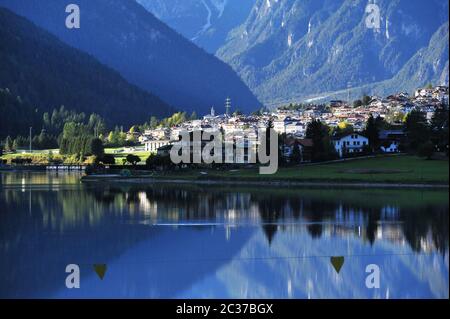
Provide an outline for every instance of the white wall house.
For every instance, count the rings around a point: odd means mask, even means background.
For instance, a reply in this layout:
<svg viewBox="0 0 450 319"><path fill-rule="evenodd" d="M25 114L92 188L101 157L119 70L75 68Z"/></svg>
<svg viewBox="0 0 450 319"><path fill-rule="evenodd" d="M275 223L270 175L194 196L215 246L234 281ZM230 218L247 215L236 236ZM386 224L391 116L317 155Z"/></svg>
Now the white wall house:
<svg viewBox="0 0 450 319"><path fill-rule="evenodd" d="M351 134L338 139L336 139L333 141L336 151L339 155L341 158L346 153L361 153L363 150L365 146L369 144L368 138L365 137L359 134Z"/></svg>
<svg viewBox="0 0 450 319"><path fill-rule="evenodd" d="M286 125L285 129L285 133L288 134L292 134L302 136L305 134L306 129L305 125L299 122L293 122Z"/></svg>

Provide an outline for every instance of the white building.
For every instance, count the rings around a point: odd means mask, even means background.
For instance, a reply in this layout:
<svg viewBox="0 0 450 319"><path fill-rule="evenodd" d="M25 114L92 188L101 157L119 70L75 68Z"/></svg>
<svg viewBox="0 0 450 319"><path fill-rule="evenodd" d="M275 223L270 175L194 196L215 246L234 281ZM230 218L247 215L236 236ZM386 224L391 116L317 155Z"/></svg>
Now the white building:
<svg viewBox="0 0 450 319"><path fill-rule="evenodd" d="M305 125L299 122L293 122L286 125L285 129L285 133L287 134L291 134L299 136L303 136L305 133L306 129Z"/></svg>
<svg viewBox="0 0 450 319"><path fill-rule="evenodd" d="M389 145L387 144L384 146L382 146L380 147L382 152L387 153L398 153L399 151L399 142L395 141L391 141Z"/></svg>
<svg viewBox="0 0 450 319"><path fill-rule="evenodd" d="M347 153L359 153L363 152L364 147L369 144L368 138L356 133L354 133L335 140L333 142L337 153L342 157Z"/></svg>
<svg viewBox="0 0 450 319"><path fill-rule="evenodd" d="M168 138L170 134L170 130L166 128L157 128L155 129L146 130L144 133L144 134L143 138L149 140L153 139L154 140L162 140Z"/></svg>
<svg viewBox="0 0 450 319"><path fill-rule="evenodd" d="M149 152L156 153L159 148L170 144L170 140L148 140L144 142L145 146L145 151Z"/></svg>
<svg viewBox="0 0 450 319"><path fill-rule="evenodd" d="M296 134L300 135L303 134L306 128L305 125L298 120L293 119L289 117L284 118L286 119L281 120L277 120L273 122L273 127L275 131L279 134Z"/></svg>

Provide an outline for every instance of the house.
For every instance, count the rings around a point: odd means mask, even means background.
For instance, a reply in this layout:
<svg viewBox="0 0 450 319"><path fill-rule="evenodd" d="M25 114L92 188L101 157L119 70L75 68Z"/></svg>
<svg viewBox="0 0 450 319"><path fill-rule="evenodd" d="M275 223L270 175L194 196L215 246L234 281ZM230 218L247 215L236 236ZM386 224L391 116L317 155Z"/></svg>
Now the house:
<svg viewBox="0 0 450 319"><path fill-rule="evenodd" d="M273 129L279 134L285 134L286 132L286 126L290 125L292 123L292 119L290 117L286 117L285 119L273 121Z"/></svg>
<svg viewBox="0 0 450 319"><path fill-rule="evenodd" d="M170 130L166 128L158 128L154 129L146 130L144 133L144 140L162 140L168 138L170 134Z"/></svg>
<svg viewBox="0 0 450 319"><path fill-rule="evenodd" d="M292 122L288 124L287 124L285 128L285 133L288 134L301 135L299 136L304 135L304 134L306 130L306 126L302 123L298 122Z"/></svg>
<svg viewBox="0 0 450 319"><path fill-rule="evenodd" d="M427 88L420 88L422 89L417 89L415 92L415 98L432 98L433 94L433 89Z"/></svg>
<svg viewBox="0 0 450 319"><path fill-rule="evenodd" d="M399 142L395 141L385 141L387 142L383 142L380 148L383 153L398 153L399 151Z"/></svg>
<svg viewBox="0 0 450 319"><path fill-rule="evenodd" d="M406 135L402 129L397 129L399 130L381 130L379 133L379 139L381 143L381 144L380 148L382 152L387 153L396 153L400 151L399 148L401 144L404 140L406 137Z"/></svg>
<svg viewBox="0 0 450 319"><path fill-rule="evenodd" d="M446 86L436 86L438 87L434 88L433 94L433 98L441 102L441 103L448 104L449 102L449 88Z"/></svg>
<svg viewBox="0 0 450 319"><path fill-rule="evenodd" d="M356 133L353 133L342 137L338 137L333 139L333 143L336 151L340 157L344 157L346 154L353 153L363 153L364 149L369 143L368 138Z"/></svg>
<svg viewBox="0 0 450 319"><path fill-rule="evenodd" d="M334 100L330 101L330 107L334 108L343 107L341 106L345 106L348 104L345 101L341 100Z"/></svg>
<svg viewBox="0 0 450 319"><path fill-rule="evenodd" d="M300 162L310 162L312 158L312 151L313 143L312 139L304 139L296 138L291 136L285 139L283 147L283 157L284 157L289 160L291 157L294 150L294 147L298 147L300 150Z"/></svg>
<svg viewBox="0 0 450 319"><path fill-rule="evenodd" d="M381 141L386 140L392 140L399 141L403 140L406 136L405 131L404 133L403 129L394 129L392 130L381 130L379 133L379 138Z"/></svg>

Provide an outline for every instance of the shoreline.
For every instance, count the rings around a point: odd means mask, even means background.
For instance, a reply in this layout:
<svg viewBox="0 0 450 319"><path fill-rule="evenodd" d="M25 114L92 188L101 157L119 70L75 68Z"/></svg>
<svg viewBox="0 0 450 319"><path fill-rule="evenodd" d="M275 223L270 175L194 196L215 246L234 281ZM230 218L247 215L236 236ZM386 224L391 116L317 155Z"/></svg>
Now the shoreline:
<svg viewBox="0 0 450 319"><path fill-rule="evenodd" d="M146 177L131 177L127 178L116 176L91 176L87 177L85 176L81 178L81 183L85 183L132 184L182 184L205 185L252 186L289 187L336 187L371 188L403 188L418 189L422 188L427 189L449 189L449 184L415 183L389 183L375 182L371 183L365 182L345 182L321 181L296 181L264 180L255 181L243 180L220 180L214 179L194 180L162 178Z"/></svg>

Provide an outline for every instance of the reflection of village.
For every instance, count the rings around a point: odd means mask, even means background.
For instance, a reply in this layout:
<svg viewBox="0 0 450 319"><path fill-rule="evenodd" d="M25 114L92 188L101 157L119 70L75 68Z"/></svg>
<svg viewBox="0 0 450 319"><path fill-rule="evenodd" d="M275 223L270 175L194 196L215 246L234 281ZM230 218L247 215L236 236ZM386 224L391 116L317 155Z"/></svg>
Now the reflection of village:
<svg viewBox="0 0 450 319"><path fill-rule="evenodd" d="M337 200L330 198L319 192L319 197L310 197L302 190L291 195L276 196L266 192L234 190L221 191L220 189L208 188L208 192L202 192L201 188L189 189L158 186L152 187L92 189L82 193L77 185L71 190L58 192L63 184L72 182L78 175L65 175L63 180L51 174L33 175L32 188L25 182L23 176L15 179L2 180L2 184L9 185L3 189L3 200L23 203L30 214L39 206L45 214L39 219L62 231L81 223L94 224L101 223L105 213L109 210L113 210L120 214L124 214L149 226L164 224L177 228L185 226L200 227L208 226L225 228L227 237L231 236L238 227L262 227L269 243L273 241L278 232L289 232L294 233L306 230L313 238L330 237L343 238L358 238L372 244L377 241L388 241L399 246L411 246L414 251L426 252L448 250L448 202L433 208L432 214L424 214L421 207L402 207L384 199L384 204L368 203L364 200L353 203L354 199ZM39 196L50 190L58 199L64 209L44 207L46 201ZM70 201L77 202L72 207Z"/></svg>
<svg viewBox="0 0 450 319"><path fill-rule="evenodd" d="M413 230L404 228L415 225L404 222L410 218L414 218L409 211L401 213L400 207L388 204L375 208L357 208L353 205L346 203L323 202L319 199L313 200L301 197L281 199L256 195L252 193L228 193L224 195L212 194L194 195L187 191L179 190L173 190L173 197L166 201L159 197L156 189L138 192L129 203L131 212L143 214L147 225L170 225L174 227L199 226L225 227L227 240L238 227L262 227L269 243L273 241L277 232L286 232L297 233L305 230L314 238L328 237L345 238L358 238L371 244L377 241L387 241L398 246L410 246L415 251L426 253L448 249L448 227L447 231L447 239L437 240L433 236L431 224L424 228L420 227L421 233L418 238ZM437 220L431 216L429 223ZM405 232L414 237L408 238Z"/></svg>

